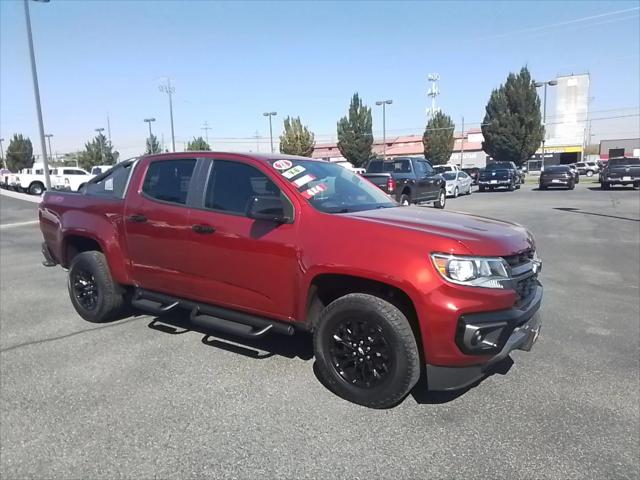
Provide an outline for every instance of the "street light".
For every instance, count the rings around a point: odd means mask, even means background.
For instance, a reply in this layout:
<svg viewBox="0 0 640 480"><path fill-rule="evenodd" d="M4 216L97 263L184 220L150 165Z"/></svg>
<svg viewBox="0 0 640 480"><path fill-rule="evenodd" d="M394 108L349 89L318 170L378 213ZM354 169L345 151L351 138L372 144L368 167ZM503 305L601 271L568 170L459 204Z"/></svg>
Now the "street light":
<svg viewBox="0 0 640 480"><path fill-rule="evenodd" d="M53 162L52 152L51 143L51 137L53 137L53 134L45 134L45 136L47 139L48 140L49 154L51 162Z"/></svg>
<svg viewBox="0 0 640 480"><path fill-rule="evenodd" d="M267 112L263 113L263 116L269 117L270 140L271 149L271 153L274 153L273 139L272 124L272 116L278 115L277 114L277 112Z"/></svg>
<svg viewBox="0 0 640 480"><path fill-rule="evenodd" d="M175 92L175 88L171 84L171 79L167 77L167 83L159 86L159 90L162 92L167 93L169 99L170 117L171 130L172 144L172 151L175 152L175 143L174 126L173 117L172 100L172 96Z"/></svg>
<svg viewBox="0 0 640 480"><path fill-rule="evenodd" d="M104 165L104 155L102 137L103 137L102 133L104 130L104 128L96 128L95 131L98 132L98 137L100 145L101 160Z"/></svg>
<svg viewBox="0 0 640 480"><path fill-rule="evenodd" d="M383 110L383 161L386 160L386 105L388 105L392 104L392 99L387 100L376 101L375 103L378 107L379 106L381 105Z"/></svg>
<svg viewBox="0 0 640 480"><path fill-rule="evenodd" d="M46 189L50 189L50 178L46 150L46 146L39 89L33 42L30 16L28 0L24 0L25 17L26 23L31 66L35 100L38 120L44 171ZM43 3L48 3L49 0L34 0Z"/></svg>
<svg viewBox="0 0 640 480"><path fill-rule="evenodd" d="M151 122L153 122L157 120L154 118L146 118L145 117L144 122L148 123L149 133L149 137L151 140L152 135Z"/></svg>
<svg viewBox="0 0 640 480"><path fill-rule="evenodd" d="M542 159L541 168L544 168L545 154L545 144L547 131L546 128L546 114L547 92L547 86L555 86L559 83L555 80L540 82L535 82L534 84L535 88L544 87L543 100L543 119L544 133L542 141Z"/></svg>

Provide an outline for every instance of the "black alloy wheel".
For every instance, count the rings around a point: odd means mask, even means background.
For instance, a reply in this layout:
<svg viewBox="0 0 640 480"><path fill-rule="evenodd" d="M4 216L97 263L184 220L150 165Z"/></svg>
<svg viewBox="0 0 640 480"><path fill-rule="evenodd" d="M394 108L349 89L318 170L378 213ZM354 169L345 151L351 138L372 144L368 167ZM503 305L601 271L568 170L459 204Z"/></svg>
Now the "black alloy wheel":
<svg viewBox="0 0 640 480"><path fill-rule="evenodd" d="M334 369L343 380L352 385L362 388L368 389L376 386L383 382L389 375L393 364L393 360L388 341L385 337L382 327L370 319L356 318L346 318L335 325L332 335L332 344L329 350L331 363Z"/></svg>
<svg viewBox="0 0 640 480"><path fill-rule="evenodd" d="M74 295L77 301L82 307L88 311L95 310L98 304L99 294L96 279L92 273L84 269L78 269L73 272L71 280Z"/></svg>

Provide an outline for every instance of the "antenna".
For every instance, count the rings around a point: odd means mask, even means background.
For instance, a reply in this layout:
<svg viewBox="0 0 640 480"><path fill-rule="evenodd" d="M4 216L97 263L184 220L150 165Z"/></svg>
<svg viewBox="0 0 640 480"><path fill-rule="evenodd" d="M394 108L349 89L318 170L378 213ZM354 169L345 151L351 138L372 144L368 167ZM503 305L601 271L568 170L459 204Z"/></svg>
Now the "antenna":
<svg viewBox="0 0 640 480"><path fill-rule="evenodd" d="M436 97L440 95L440 91L437 83L440 79L440 75L437 73L428 73L428 81L431 85L427 93L427 97L431 97L431 107L427 109L427 116L431 117L441 110L436 106Z"/></svg>

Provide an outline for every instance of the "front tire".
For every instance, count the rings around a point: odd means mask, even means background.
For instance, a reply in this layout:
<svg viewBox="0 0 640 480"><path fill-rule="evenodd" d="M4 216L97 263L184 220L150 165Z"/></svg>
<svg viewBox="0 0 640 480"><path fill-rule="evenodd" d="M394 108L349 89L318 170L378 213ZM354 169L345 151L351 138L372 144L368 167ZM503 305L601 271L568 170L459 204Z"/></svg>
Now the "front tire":
<svg viewBox="0 0 640 480"><path fill-rule="evenodd" d="M434 207L439 209L443 209L445 207L446 201L446 193L445 189L441 189L439 195L438 199L434 203Z"/></svg>
<svg viewBox="0 0 640 480"><path fill-rule="evenodd" d="M106 259L103 253L96 251L88 251L80 253L74 257L69 268L68 281L68 289L71 301L78 314L84 319L93 323L100 323L113 320L123 311L125 304L122 288L114 281L110 273Z"/></svg>
<svg viewBox="0 0 640 480"><path fill-rule="evenodd" d="M400 204L403 205L408 206L412 204L410 195L406 194L402 194L400 198Z"/></svg>
<svg viewBox="0 0 640 480"><path fill-rule="evenodd" d="M389 408L400 402L416 384L420 375L420 359L416 340L412 329L406 317L398 308L382 299L368 294L354 293L339 298L326 307L320 315L318 326L314 333L313 343L319 374L332 391L348 401L372 408Z"/></svg>
<svg viewBox="0 0 640 480"><path fill-rule="evenodd" d="M453 197L456 198L459 196L459 191L458 187L455 187L453 194Z"/></svg>
<svg viewBox="0 0 640 480"><path fill-rule="evenodd" d="M604 190L609 190L611 185L606 182L602 182L601 185L601 189Z"/></svg>

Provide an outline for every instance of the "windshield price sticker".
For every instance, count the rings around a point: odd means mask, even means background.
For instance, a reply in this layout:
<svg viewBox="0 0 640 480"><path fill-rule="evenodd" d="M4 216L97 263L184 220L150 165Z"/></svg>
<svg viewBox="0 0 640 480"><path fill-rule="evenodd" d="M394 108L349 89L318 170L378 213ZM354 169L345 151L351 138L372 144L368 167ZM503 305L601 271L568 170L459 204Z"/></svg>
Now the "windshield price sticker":
<svg viewBox="0 0 640 480"><path fill-rule="evenodd" d="M291 179L306 170L303 166L299 165L296 166L286 171L282 172L282 174L285 178L290 179Z"/></svg>
<svg viewBox="0 0 640 480"><path fill-rule="evenodd" d="M296 187L301 187L312 181L316 179L316 177L310 174L307 174L300 177L292 182Z"/></svg>
<svg viewBox="0 0 640 480"><path fill-rule="evenodd" d="M273 163L273 167L277 170L285 170L290 169L293 165L291 161L282 159L283 160L278 160Z"/></svg>
<svg viewBox="0 0 640 480"><path fill-rule="evenodd" d="M301 194L304 198L309 199L318 194L327 190L327 188L326 184L319 184L315 186L314 186L303 192Z"/></svg>

